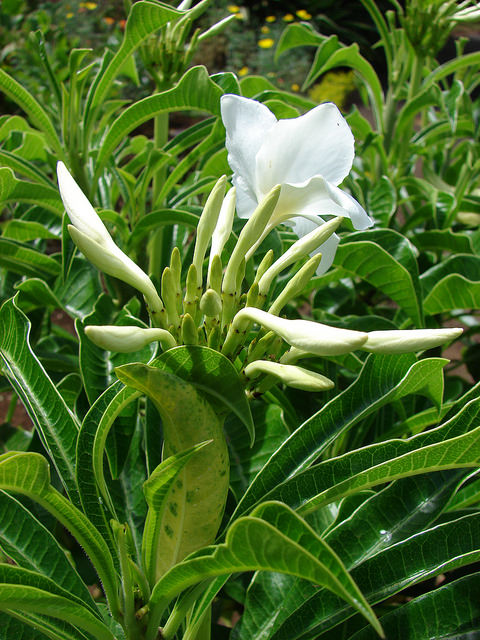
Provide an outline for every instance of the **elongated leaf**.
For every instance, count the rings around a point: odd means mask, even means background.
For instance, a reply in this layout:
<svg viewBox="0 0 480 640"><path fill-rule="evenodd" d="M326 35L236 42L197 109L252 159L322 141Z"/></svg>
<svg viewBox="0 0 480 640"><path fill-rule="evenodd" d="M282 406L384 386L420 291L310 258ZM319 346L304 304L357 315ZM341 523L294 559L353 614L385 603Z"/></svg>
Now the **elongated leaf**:
<svg viewBox="0 0 480 640"><path fill-rule="evenodd" d="M412 238L412 242L420 251L446 251L457 254L478 254L480 249L480 237L478 233L456 233L449 229L441 230L430 230L415 234Z"/></svg>
<svg viewBox="0 0 480 640"><path fill-rule="evenodd" d="M350 275L362 278L392 298L407 314L417 326L422 326L423 322L418 275L418 269L412 245L404 236L392 230L382 229L351 234L339 245L335 259L335 265L340 266Z"/></svg>
<svg viewBox="0 0 480 640"><path fill-rule="evenodd" d="M52 239L57 237L57 235L53 233L46 227L40 223L26 220L10 220L5 224L2 237L22 242L26 242L40 238L45 238Z"/></svg>
<svg viewBox="0 0 480 640"><path fill-rule="evenodd" d="M324 539L337 552L349 571L380 551L412 535L434 521L445 505L461 472L453 471L400 480L368 499L349 517L338 524ZM343 605L339 606L339 600L334 597L325 598L325 594L295 578L278 574L258 573L250 585L240 626L234 635L237 640L245 640L254 637L258 640L266 640L272 638L287 640L315 634L317 628L324 630L330 616L335 616L338 609L344 611ZM423 555L418 562L423 563ZM405 571L406 576L412 571Z"/></svg>
<svg viewBox="0 0 480 640"><path fill-rule="evenodd" d="M166 225L180 224L191 228L196 229L198 224L199 216L187 211L183 211L178 209L163 209L153 212L141 218L132 233L129 241L131 246L136 246L149 234L154 230L158 229Z"/></svg>
<svg viewBox="0 0 480 640"><path fill-rule="evenodd" d="M131 7L125 29L124 38L119 50L110 60L107 68L102 70L97 83L95 83L87 99L86 111L85 115L87 124L89 126L96 108L103 103L112 84L127 59L140 45L146 38L170 21L174 21L183 14L163 4L142 0Z"/></svg>
<svg viewBox="0 0 480 640"><path fill-rule="evenodd" d="M5 611L18 609L24 611L49 615L77 626L94 635L99 640L115 640L114 636L106 626L86 608L67 598L34 587L23 585L0 584L0 608Z"/></svg>
<svg viewBox="0 0 480 640"><path fill-rule="evenodd" d="M4 492L0 490L0 545L5 553L20 566L31 570L35 570L53 580L56 585L73 594L89 607L94 609L94 604L89 592L63 551L51 533L18 501Z"/></svg>
<svg viewBox="0 0 480 640"><path fill-rule="evenodd" d="M144 122L159 114L175 110L198 109L215 115L219 113L220 97L223 92L209 77L205 67L199 66L188 70L175 87L162 93L152 95L137 102L127 109L114 121L105 138L98 156L95 176L98 178L103 168L108 161L117 146L127 133L131 131Z"/></svg>
<svg viewBox="0 0 480 640"><path fill-rule="evenodd" d="M453 638L462 639L474 638L478 633L478 619L480 615L479 597L480 593L480 574L476 573L459 579L432 592L419 597L400 608L382 617L385 627L387 637L392 640L400 640L406 637L412 640L423 640L427 638ZM353 635L351 640L364 640L375 637L366 629Z"/></svg>
<svg viewBox="0 0 480 640"><path fill-rule="evenodd" d="M144 485L145 498L149 507L144 529L142 547L143 566L147 569L147 576L152 584L155 582L157 559L160 550L163 555L165 551L159 545L164 513L169 503L169 496L180 473L193 455L202 448L211 443L205 442L194 446L189 449L173 455L164 460L152 473Z"/></svg>
<svg viewBox="0 0 480 640"><path fill-rule="evenodd" d="M60 264L55 260L49 256L45 255L37 250L23 244L2 238L0 238L0 266L20 275L24 275L34 277L40 275L47 279L59 274L61 269Z"/></svg>
<svg viewBox="0 0 480 640"><path fill-rule="evenodd" d="M252 443L254 438L254 424L249 404L246 397L243 386L233 365L227 358L218 352L204 346L182 346L167 350L150 364L164 371L169 372L192 384L208 396L210 401L214 401L224 406L222 413L226 413L225 408L235 414L247 429Z"/></svg>
<svg viewBox="0 0 480 640"><path fill-rule="evenodd" d="M5 203L14 202L12 203L23 202L39 205L56 214L60 217L63 214L64 208L58 192L55 188L42 184L25 181L17 179L9 167L0 168L0 202Z"/></svg>
<svg viewBox="0 0 480 640"><path fill-rule="evenodd" d="M4 373L18 394L35 426L42 441L53 462L66 489L74 504L79 504L79 499L74 470L75 448L79 425L33 352L29 343L30 323L27 318L17 307L13 298L5 303L0 310L0 355Z"/></svg>
<svg viewBox="0 0 480 640"><path fill-rule="evenodd" d="M439 470L474 467L480 448L480 427L476 427L480 411L480 400L471 402L454 418L437 428L404 440L390 440L383 443L368 446L316 465L287 481L268 494L269 499L281 499L294 508L300 507L303 513L360 490L403 477Z"/></svg>
<svg viewBox="0 0 480 640"><path fill-rule="evenodd" d="M242 514L285 479L308 467L337 437L358 422L391 401L412 393L419 393L428 381L437 379L445 361L433 359L424 360L416 363L411 355L387 356L368 357L358 378L350 387L327 403L320 411L298 428L270 459L253 481L239 504L234 517Z"/></svg>
<svg viewBox="0 0 480 640"><path fill-rule="evenodd" d="M29 625L3 612L0 612L0 640L11 640L13 637L16 640L48 640L46 635L43 634L39 629Z"/></svg>
<svg viewBox="0 0 480 640"><path fill-rule="evenodd" d="M0 89L17 104L18 104L29 117L32 123L40 129L45 135L48 142L59 157L64 159L64 153L63 148L50 118L42 107L26 89L4 71L0 69Z"/></svg>
<svg viewBox="0 0 480 640"><path fill-rule="evenodd" d="M294 23L288 25L283 31L277 46L275 54L276 60L283 53L293 48L301 46L317 46L325 40L325 37L315 31L310 24L304 24ZM242 90L243 88L243 80L242 82ZM254 97L252 95L248 97Z"/></svg>
<svg viewBox="0 0 480 640"><path fill-rule="evenodd" d="M423 274L421 278L422 287L424 291L424 308L426 312L432 315L455 309L477 308L480 304L480 257L468 255L456 255L433 267Z"/></svg>
<svg viewBox="0 0 480 640"><path fill-rule="evenodd" d="M156 584L151 597L151 605L162 608L178 593L191 585L208 578L238 571L253 570L278 571L303 578L324 586L346 600L360 612L380 634L381 630L371 609L351 579L338 558L325 543L305 522L286 506L278 503L265 503L259 507L249 516L237 520L228 531L225 544L204 549L173 568Z"/></svg>
<svg viewBox="0 0 480 640"><path fill-rule="evenodd" d="M26 453L10 452L0 456L0 490L26 495L46 509L73 534L89 556L99 576L104 588L112 611L117 613L118 607L117 577L114 569L113 560L106 543L99 533L92 524L77 508L50 485L50 476L48 463L44 457L35 453Z"/></svg>
<svg viewBox="0 0 480 640"><path fill-rule="evenodd" d="M367 209L370 215L383 226L387 226L396 209L397 204L396 191L394 186L388 177L383 175L368 193L367 205Z"/></svg>

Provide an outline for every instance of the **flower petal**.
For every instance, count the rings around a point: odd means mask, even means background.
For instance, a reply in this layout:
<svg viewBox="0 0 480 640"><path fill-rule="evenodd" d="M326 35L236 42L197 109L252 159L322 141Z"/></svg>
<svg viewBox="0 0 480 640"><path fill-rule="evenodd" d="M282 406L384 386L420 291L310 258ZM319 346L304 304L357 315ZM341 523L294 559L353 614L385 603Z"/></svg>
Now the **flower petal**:
<svg viewBox="0 0 480 640"><path fill-rule="evenodd" d="M274 215L277 223L284 222L290 218L301 216L313 216L333 215L345 217L349 217L356 229L365 229L374 223L358 202L341 190L325 180L322 176L318 175L301 184L283 184L279 200Z"/></svg>
<svg viewBox="0 0 480 640"><path fill-rule="evenodd" d="M228 153L228 161L235 174L239 174L242 178L241 184L234 180L235 185L238 191L248 193L251 189L251 196L254 200L255 170L255 157L265 138L266 132L274 126L277 120L273 113L263 104L253 100L232 94L228 94L221 97L221 110L222 118L226 131L226 145ZM266 193L271 189L267 189Z"/></svg>
<svg viewBox="0 0 480 640"><path fill-rule="evenodd" d="M281 120L268 130L263 131L263 142L256 156L257 196L267 192L276 184L303 182L319 174L335 185L339 185L351 170L354 156L354 139L348 124L334 104L328 103L319 106L297 118Z"/></svg>

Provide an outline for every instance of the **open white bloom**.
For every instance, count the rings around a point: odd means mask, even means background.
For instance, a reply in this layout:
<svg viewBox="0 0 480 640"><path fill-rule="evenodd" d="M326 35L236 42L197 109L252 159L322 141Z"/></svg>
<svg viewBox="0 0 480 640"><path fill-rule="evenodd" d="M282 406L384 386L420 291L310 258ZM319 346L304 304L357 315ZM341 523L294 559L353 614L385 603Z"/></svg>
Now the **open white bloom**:
<svg viewBox="0 0 480 640"><path fill-rule="evenodd" d="M228 93L221 98L222 119L226 129L226 143L229 163L233 171L233 182L237 191L237 210L240 217L249 218L257 205L275 185L281 184L280 198L263 236L279 223L287 223L293 226L297 235L301 237L324 222L322 216L329 215L349 217L356 229L365 229L373 224L372 220L352 197L337 187L351 171L354 155L354 138L347 123L336 106L332 103L322 104L298 118L278 120L266 106L256 101ZM338 240L334 235L320 250L323 256L320 270L325 271L333 260Z"/></svg>
<svg viewBox="0 0 480 640"><path fill-rule="evenodd" d="M75 243L89 261L103 272L118 278L139 290L144 296L150 309L154 313L158 313L163 309L163 305L152 282L146 273L137 265L116 245L105 226L84 194L62 162L58 162L57 170L59 189L62 200L69 218L72 223L69 227L70 235Z"/></svg>

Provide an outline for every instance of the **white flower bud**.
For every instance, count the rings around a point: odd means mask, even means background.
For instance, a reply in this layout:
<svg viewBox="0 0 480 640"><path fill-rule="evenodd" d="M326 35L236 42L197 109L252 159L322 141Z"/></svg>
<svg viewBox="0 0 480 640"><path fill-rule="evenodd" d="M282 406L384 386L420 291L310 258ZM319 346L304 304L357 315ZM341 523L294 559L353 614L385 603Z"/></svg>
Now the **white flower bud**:
<svg viewBox="0 0 480 640"><path fill-rule="evenodd" d="M367 340L361 347L364 350L375 353L396 354L420 351L436 347L455 339L464 331L460 328L442 328L440 329L398 330L369 332Z"/></svg>
<svg viewBox="0 0 480 640"><path fill-rule="evenodd" d="M283 319L256 308L246 307L238 312L233 321L234 329L237 324L248 318L276 333L289 344L303 351L318 355L326 356L341 355L359 348L367 341L367 333L332 327L311 321Z"/></svg>
<svg viewBox="0 0 480 640"><path fill-rule="evenodd" d="M193 261L197 271L197 286L200 287L202 283L202 266L206 251L215 229L221 209L225 191L226 183L226 176L222 176L215 185L209 195L198 223L194 252Z"/></svg>
<svg viewBox="0 0 480 640"><path fill-rule="evenodd" d="M137 351L143 348L152 342L159 341L164 349L172 348L176 346L176 342L172 335L166 330L158 328L145 328L134 326L100 326L90 325L85 328L85 332L88 338L98 346L103 349L110 351L125 353Z"/></svg>
<svg viewBox="0 0 480 640"><path fill-rule="evenodd" d="M318 373L293 365L286 365L270 361L258 360L247 365L244 371L245 375L249 378L254 378L262 374L272 375L280 380L288 386L298 389L310 391L322 391L330 389L334 387L333 381Z"/></svg>

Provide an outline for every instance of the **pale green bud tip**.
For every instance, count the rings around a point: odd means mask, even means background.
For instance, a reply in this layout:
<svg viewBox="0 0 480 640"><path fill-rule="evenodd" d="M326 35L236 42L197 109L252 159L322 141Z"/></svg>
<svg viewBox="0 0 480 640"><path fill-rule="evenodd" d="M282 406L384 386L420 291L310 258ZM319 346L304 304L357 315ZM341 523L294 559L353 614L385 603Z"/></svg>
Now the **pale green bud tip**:
<svg viewBox="0 0 480 640"><path fill-rule="evenodd" d="M222 303L220 295L216 291L212 289L208 289L203 295L200 301L200 308L203 314L208 317L212 317L219 316L222 311Z"/></svg>
<svg viewBox="0 0 480 640"><path fill-rule="evenodd" d="M332 327L311 321L283 319L256 308L246 307L237 313L234 319L234 323L238 323L247 318L273 331L291 345L303 351L317 355L327 356L340 355L350 352L361 347L366 342L368 337L367 333Z"/></svg>
<svg viewBox="0 0 480 640"><path fill-rule="evenodd" d="M259 360L247 365L244 371L245 375L250 378L254 378L262 374L272 375L288 386L298 389L309 391L322 391L330 389L334 387L333 381L318 373L293 365L286 365L269 361Z"/></svg>
<svg viewBox="0 0 480 640"><path fill-rule="evenodd" d="M369 332L367 340L361 349L374 353L395 354L414 352L428 349L442 345L459 337L464 330L460 328L443 328L441 329L401 330L383 331L377 331Z"/></svg>
<svg viewBox="0 0 480 640"><path fill-rule="evenodd" d="M159 328L143 328L135 326L100 326L90 325L85 328L85 333L90 340L99 347L105 350L126 353L132 352L140 350L152 342L159 341L164 348L170 348L176 346L176 342L172 335L167 331Z"/></svg>

